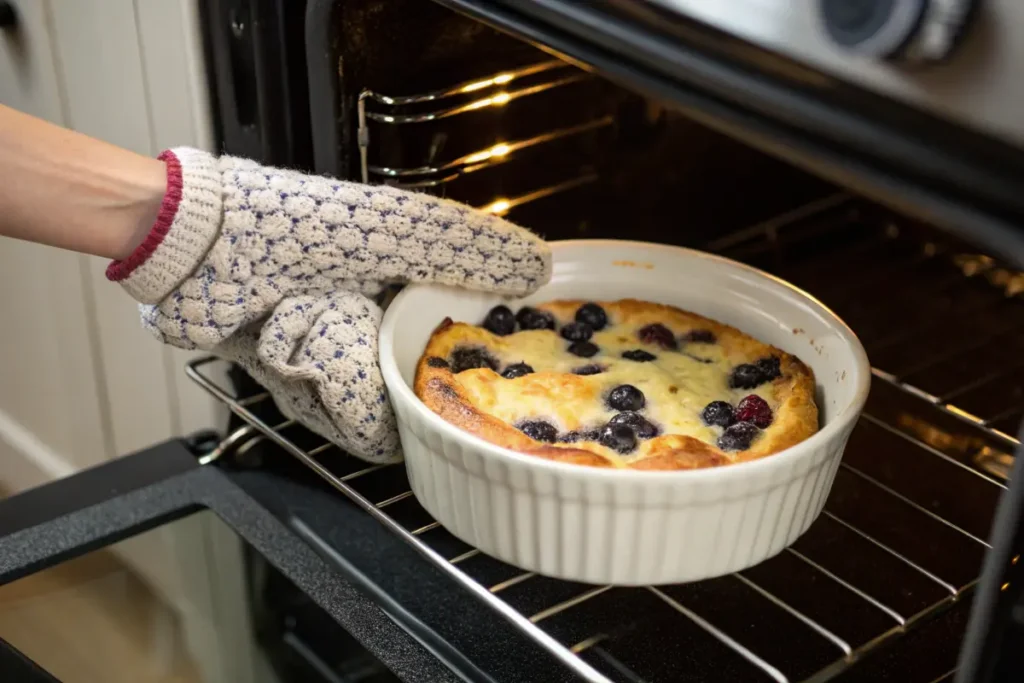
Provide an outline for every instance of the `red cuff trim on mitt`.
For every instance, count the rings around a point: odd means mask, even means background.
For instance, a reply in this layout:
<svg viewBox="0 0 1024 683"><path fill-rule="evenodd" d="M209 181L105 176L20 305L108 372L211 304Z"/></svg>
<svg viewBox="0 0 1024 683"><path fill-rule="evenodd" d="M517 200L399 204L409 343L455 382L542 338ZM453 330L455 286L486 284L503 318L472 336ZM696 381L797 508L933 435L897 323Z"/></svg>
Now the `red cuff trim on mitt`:
<svg viewBox="0 0 1024 683"><path fill-rule="evenodd" d="M180 162L175 154L169 150L160 154L158 159L166 163L167 171L167 187L158 216L144 241L125 259L112 261L106 270L106 277L112 281L121 281L129 277L133 271L144 263L158 248L170 230L176 215L182 196L182 170Z"/></svg>

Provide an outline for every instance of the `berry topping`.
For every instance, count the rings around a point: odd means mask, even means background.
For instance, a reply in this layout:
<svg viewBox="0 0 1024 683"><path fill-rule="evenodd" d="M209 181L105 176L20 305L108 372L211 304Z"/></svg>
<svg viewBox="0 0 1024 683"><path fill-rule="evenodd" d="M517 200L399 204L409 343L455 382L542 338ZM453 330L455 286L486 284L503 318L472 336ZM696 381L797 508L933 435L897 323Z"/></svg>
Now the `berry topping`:
<svg viewBox="0 0 1024 683"><path fill-rule="evenodd" d="M748 389L753 388L761 384L765 381L763 372L754 364L742 364L734 368L729 378L729 384L730 388L739 388Z"/></svg>
<svg viewBox="0 0 1024 683"><path fill-rule="evenodd" d="M616 415L609 421L608 425L625 425L632 429L638 438L643 439L648 439L653 438L658 435L659 431L657 427L637 412L627 411Z"/></svg>
<svg viewBox="0 0 1024 683"><path fill-rule="evenodd" d="M634 450L637 444L637 438L632 429L625 425L608 424L600 431L600 443L613 450L621 454L626 454Z"/></svg>
<svg viewBox="0 0 1024 683"><path fill-rule="evenodd" d="M594 330L588 324L577 322L572 322L563 326L560 333L562 337L570 341L585 341L591 338Z"/></svg>
<svg viewBox="0 0 1024 683"><path fill-rule="evenodd" d="M738 404L736 408L735 415L736 420L740 422L750 422L763 429L768 427L772 423L773 415L771 408L765 400L759 396L752 394L742 399Z"/></svg>
<svg viewBox="0 0 1024 683"><path fill-rule="evenodd" d="M520 362L508 366L501 374L505 379L513 379L534 373L534 369L528 363Z"/></svg>
<svg viewBox="0 0 1024 683"><path fill-rule="evenodd" d="M600 351L599 347L589 341L576 341L569 345L568 351L574 355L585 358L589 358L595 355Z"/></svg>
<svg viewBox="0 0 1024 683"><path fill-rule="evenodd" d="M733 424L736 420L733 407L729 403L720 400L709 403L702 412L701 416L703 421L706 425L713 426L728 427Z"/></svg>
<svg viewBox="0 0 1024 683"><path fill-rule="evenodd" d="M626 359L637 362L648 362L656 360L657 356L641 349L634 349L632 350L625 351L620 355Z"/></svg>
<svg viewBox="0 0 1024 683"><path fill-rule="evenodd" d="M599 374L603 372L603 368L599 365L594 364L590 364L574 368L571 372L574 374L582 376L586 376Z"/></svg>
<svg viewBox="0 0 1024 683"><path fill-rule="evenodd" d="M487 350L481 347L457 347L451 354L449 361L453 372L457 374L465 370L477 368L488 368L496 371L498 367L498 363L496 359L489 354Z"/></svg>
<svg viewBox="0 0 1024 683"><path fill-rule="evenodd" d="M714 333L709 330L692 330L682 337L683 342L702 343L715 343L716 337Z"/></svg>
<svg viewBox="0 0 1024 683"><path fill-rule="evenodd" d="M759 359L755 364L764 376L764 381L771 381L781 376L780 361L778 357L771 356L765 358Z"/></svg>
<svg viewBox="0 0 1024 683"><path fill-rule="evenodd" d="M516 314L515 319L521 330L555 329L555 321L553 315L547 312L530 307L524 307Z"/></svg>
<svg viewBox="0 0 1024 683"><path fill-rule="evenodd" d="M654 323L641 328L638 332L638 338L644 343L657 345L664 349L673 350L677 349L677 344L674 334L665 325L658 323Z"/></svg>
<svg viewBox="0 0 1024 683"><path fill-rule="evenodd" d="M429 367L441 369L449 367L449 363L444 359L436 356L428 357L426 362Z"/></svg>
<svg viewBox="0 0 1024 683"><path fill-rule="evenodd" d="M608 322L607 314L601 306L595 303L586 303L577 310L575 317L576 321L587 325L595 331L598 331L604 328Z"/></svg>
<svg viewBox="0 0 1024 683"><path fill-rule="evenodd" d="M574 443L590 441L598 441L600 437L600 432L597 430L579 430L577 431L571 431L559 436L559 441L565 443Z"/></svg>
<svg viewBox="0 0 1024 683"><path fill-rule="evenodd" d="M634 386L625 384L616 387L612 389L607 398L607 403L610 408L621 411L636 411L642 409L646 402L644 394Z"/></svg>
<svg viewBox="0 0 1024 683"><path fill-rule="evenodd" d="M513 333L515 328L515 318L511 310L507 306L499 305L491 309L485 318L482 326L487 330L496 335L503 336Z"/></svg>
<svg viewBox="0 0 1024 683"><path fill-rule="evenodd" d="M729 387L747 389L754 388L766 382L771 381L781 376L779 357L765 357L751 364L743 364L734 368L729 380Z"/></svg>
<svg viewBox="0 0 1024 683"><path fill-rule="evenodd" d="M549 423L541 420L535 420L531 421L525 421L518 424L517 428L529 437L537 441L548 443L554 443L557 438L557 429Z"/></svg>
<svg viewBox="0 0 1024 683"><path fill-rule="evenodd" d="M747 422L739 422L726 429L719 438L717 443L719 448L725 451L737 451L747 449L760 431L754 424Z"/></svg>

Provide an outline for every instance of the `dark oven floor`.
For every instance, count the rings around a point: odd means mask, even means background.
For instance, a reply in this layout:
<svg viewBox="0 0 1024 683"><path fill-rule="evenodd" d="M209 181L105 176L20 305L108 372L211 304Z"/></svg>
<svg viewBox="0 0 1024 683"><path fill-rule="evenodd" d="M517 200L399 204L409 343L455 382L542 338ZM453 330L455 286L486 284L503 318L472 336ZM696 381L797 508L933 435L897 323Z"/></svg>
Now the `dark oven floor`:
<svg viewBox="0 0 1024 683"><path fill-rule="evenodd" d="M463 593L447 599L482 599L496 615L504 610L520 632L554 654L575 677L595 681L852 681L928 683L951 680L972 592L987 545L986 538L1022 417L1024 317L1013 274L926 229L849 197L839 196L711 245L714 250L765 269L815 294L849 323L863 341L876 371L869 403L851 439L823 515L792 548L749 570L705 582L657 588L626 589L568 583L526 573L480 553L446 532L415 502L402 466L368 467L277 415L267 395L256 394L237 401L202 361L193 365L193 374L228 403L237 415L259 429L440 566Z"/></svg>

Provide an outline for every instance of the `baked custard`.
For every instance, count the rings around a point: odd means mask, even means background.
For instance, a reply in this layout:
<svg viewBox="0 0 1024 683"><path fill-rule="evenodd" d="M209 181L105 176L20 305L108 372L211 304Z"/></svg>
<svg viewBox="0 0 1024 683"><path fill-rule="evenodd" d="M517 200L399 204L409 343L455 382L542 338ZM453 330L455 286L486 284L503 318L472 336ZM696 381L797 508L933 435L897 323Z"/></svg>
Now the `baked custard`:
<svg viewBox="0 0 1024 683"><path fill-rule="evenodd" d="M769 456L805 439L819 429L813 372L797 358L722 323L670 306L631 299L606 302L558 300L514 312L502 304L492 309L479 326L445 319L431 336L417 369L414 392L431 409L452 424L500 446L539 457L583 465L644 470L674 470L712 467Z"/></svg>

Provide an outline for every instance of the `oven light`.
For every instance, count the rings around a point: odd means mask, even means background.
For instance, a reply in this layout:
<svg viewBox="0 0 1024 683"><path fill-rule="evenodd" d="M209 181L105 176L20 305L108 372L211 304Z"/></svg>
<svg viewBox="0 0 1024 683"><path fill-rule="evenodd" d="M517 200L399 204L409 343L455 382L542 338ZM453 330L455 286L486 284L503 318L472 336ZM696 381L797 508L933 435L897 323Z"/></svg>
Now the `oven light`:
<svg viewBox="0 0 1024 683"><path fill-rule="evenodd" d="M503 85L509 83L515 78L514 74L508 73L504 73L496 76L492 78L467 84L461 88L461 92L466 93L474 92L495 85Z"/></svg>
<svg viewBox="0 0 1024 683"><path fill-rule="evenodd" d="M507 144L503 143L499 143L493 147L489 150L490 156L495 157L502 157L506 155L511 151L511 147Z"/></svg>
<svg viewBox="0 0 1024 683"><path fill-rule="evenodd" d="M499 199L484 207L484 211L497 215L501 215L507 212L511 207L511 202L506 199Z"/></svg>
<svg viewBox="0 0 1024 683"><path fill-rule="evenodd" d="M503 157L511 151L511 147L507 144L503 143L499 143L491 148L468 156L463 160L465 164L474 164L489 160L493 158L498 158Z"/></svg>
<svg viewBox="0 0 1024 683"><path fill-rule="evenodd" d="M511 97L508 93L502 92L490 97L484 98L473 102L466 106L466 110L474 110L483 108L489 106L501 106L509 102Z"/></svg>

